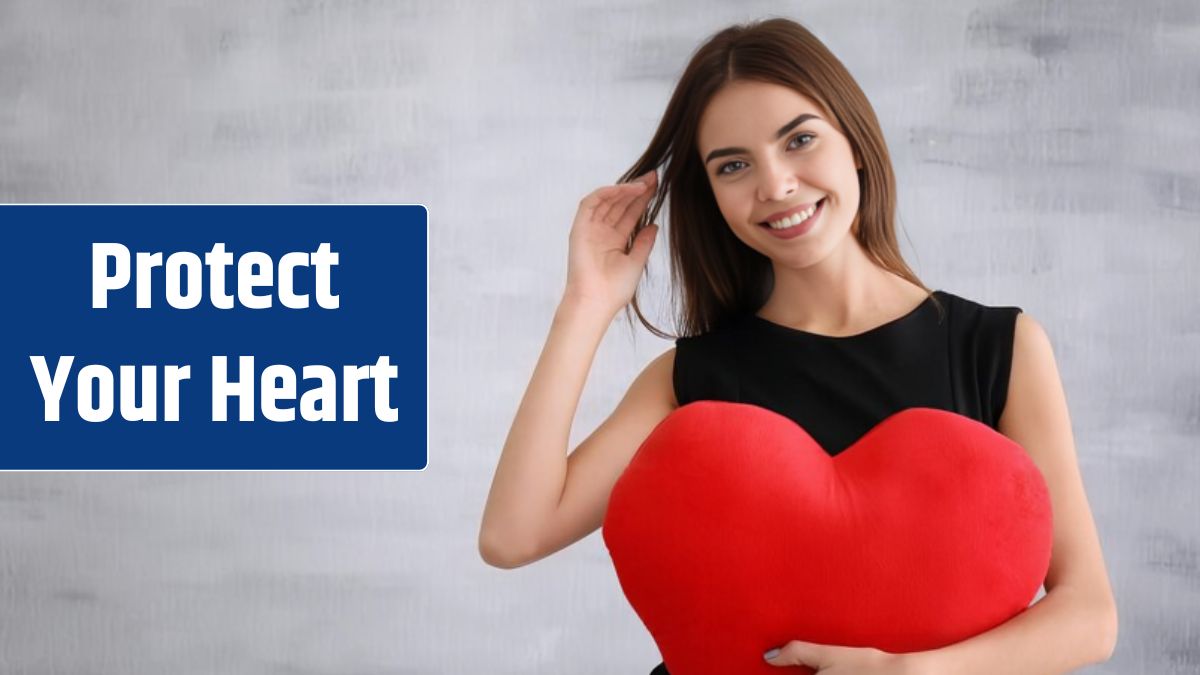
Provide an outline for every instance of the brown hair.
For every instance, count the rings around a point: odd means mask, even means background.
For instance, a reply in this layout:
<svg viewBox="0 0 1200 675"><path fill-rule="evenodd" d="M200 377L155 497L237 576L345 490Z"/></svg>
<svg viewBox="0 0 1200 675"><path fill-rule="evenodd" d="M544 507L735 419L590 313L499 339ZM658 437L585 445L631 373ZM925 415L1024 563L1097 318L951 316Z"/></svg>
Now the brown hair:
<svg viewBox="0 0 1200 675"><path fill-rule="evenodd" d="M698 335L718 327L735 317L759 310L773 290L773 272L770 259L741 242L729 228L719 210L696 146L701 115L716 92L733 80L750 80L784 85L817 102L837 122L863 167L859 169L860 205L851 231L874 262L932 293L913 273L901 256L895 234L895 180L886 143L871 104L843 64L805 27L789 19L777 18L729 27L713 35L694 52L672 95L658 127L645 152L619 180L625 183L651 170L663 167L657 191L629 239L655 220L665 202L668 211L671 276L683 302L675 325L684 337ZM652 325L642 314L636 292L626 308L627 319L631 305L643 325L660 338L675 338Z"/></svg>

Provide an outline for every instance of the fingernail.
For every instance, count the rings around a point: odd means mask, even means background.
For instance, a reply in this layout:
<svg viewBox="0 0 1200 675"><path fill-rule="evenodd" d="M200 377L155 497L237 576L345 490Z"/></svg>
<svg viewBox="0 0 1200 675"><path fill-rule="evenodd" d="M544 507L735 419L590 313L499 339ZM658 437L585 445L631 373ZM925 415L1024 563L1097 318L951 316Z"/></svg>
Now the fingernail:
<svg viewBox="0 0 1200 675"><path fill-rule="evenodd" d="M774 648L764 653L764 659L769 660L774 658L779 655L781 650L778 648Z"/></svg>

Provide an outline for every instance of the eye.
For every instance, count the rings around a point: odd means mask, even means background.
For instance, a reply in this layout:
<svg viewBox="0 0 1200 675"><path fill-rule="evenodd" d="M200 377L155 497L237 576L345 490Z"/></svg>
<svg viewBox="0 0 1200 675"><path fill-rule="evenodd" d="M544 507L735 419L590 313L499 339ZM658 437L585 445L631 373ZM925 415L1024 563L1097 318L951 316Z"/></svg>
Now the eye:
<svg viewBox="0 0 1200 675"><path fill-rule="evenodd" d="M804 132L793 136L788 145L789 148L798 147L805 147L811 144L811 140L807 142L803 143L799 145L794 145L794 142L798 139L807 137L807 138L811 139L816 137L812 134Z"/></svg>
<svg viewBox="0 0 1200 675"><path fill-rule="evenodd" d="M745 164L739 160L734 160L734 161L723 163L717 170L717 175L726 175L733 172L729 169L735 165Z"/></svg>

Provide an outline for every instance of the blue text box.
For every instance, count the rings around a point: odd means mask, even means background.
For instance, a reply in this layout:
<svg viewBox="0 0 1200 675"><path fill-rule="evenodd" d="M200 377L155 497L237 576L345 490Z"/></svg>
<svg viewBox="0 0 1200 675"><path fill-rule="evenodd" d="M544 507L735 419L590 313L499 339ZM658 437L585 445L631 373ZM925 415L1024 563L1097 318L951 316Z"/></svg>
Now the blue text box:
<svg viewBox="0 0 1200 675"><path fill-rule="evenodd" d="M0 268L6 304L0 367L4 429L0 470L358 470L362 469L421 470L427 465L427 403L428 237L426 209L420 205L288 206L13 205L0 207L6 261ZM253 421L239 420L241 396L226 398L227 421L214 421L213 357L227 358L229 380L240 378L240 358L254 359ZM232 310L214 307L211 283L220 265L202 266L202 294L194 309L172 307L166 286L170 269L180 281L177 297L197 298L187 278L219 241L235 263L223 269L226 293L234 298ZM106 292L107 308L93 308L93 244L118 242L130 251L130 279L125 287ZM271 262L273 283L248 289L255 295L272 295L269 309L250 309L238 301L238 260L249 251L265 253ZM142 366L156 366L155 422L124 419L121 387L134 385L131 411L142 403ZM43 357L47 376L67 374L58 360L65 355L75 356L61 393L58 421L47 421L44 398L32 357ZM103 371L111 372L113 411L106 421L86 421L81 414L79 375L90 364L86 411L91 416L102 414ZM318 249L325 242L338 263L324 264L337 309L317 305ZM190 377L178 383L178 421L166 421L167 366L190 367ZM279 289L285 253L307 253L307 267L294 264L305 256L289 257L292 298L308 297L307 309L285 307ZM286 383L288 370L296 377L294 397L276 396L271 406L277 416L295 415L292 422L265 419L262 396ZM161 253L162 263L138 275L138 253ZM137 308L138 277L148 279L150 308ZM357 395L357 421L348 421L347 404ZM111 277L117 270L116 256L105 259L105 274ZM121 377L121 365L137 367L135 381ZM271 365L276 376L263 383L262 370ZM265 270L260 265L243 268L258 275Z"/></svg>

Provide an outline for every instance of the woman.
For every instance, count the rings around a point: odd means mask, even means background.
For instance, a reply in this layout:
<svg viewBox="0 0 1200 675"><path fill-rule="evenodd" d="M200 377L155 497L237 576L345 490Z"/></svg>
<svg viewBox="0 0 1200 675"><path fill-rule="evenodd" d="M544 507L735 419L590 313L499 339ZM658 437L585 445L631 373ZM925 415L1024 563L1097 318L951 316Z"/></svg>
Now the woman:
<svg viewBox="0 0 1200 675"><path fill-rule="evenodd" d="M1102 552L1079 473L1065 398L1048 337L1036 321L1015 307L990 307L925 287L901 259L894 232L895 186L888 151L871 105L842 64L805 28L789 20L775 19L721 30L699 48L685 70L648 149L617 185L602 187L582 199L571 230L567 284L546 343L503 449L483 517L479 545L486 562L504 568L525 565L566 547L600 527L612 487L647 434L676 407L701 398L753 402L793 418L834 455L892 412L918 405L947 409L987 423L1025 448L1046 479L1055 516L1053 546L1044 599L991 631L941 649L900 655L869 648L789 642L763 654L773 666L807 666L827 675L914 673L1063 673L1108 659L1116 643L1117 617ZM669 207L671 268L682 294L681 337L639 374L613 413L570 456L565 456L572 419L596 349L615 313L631 305L650 331L667 338L640 315L635 290L659 229L653 222L665 200Z"/></svg>

